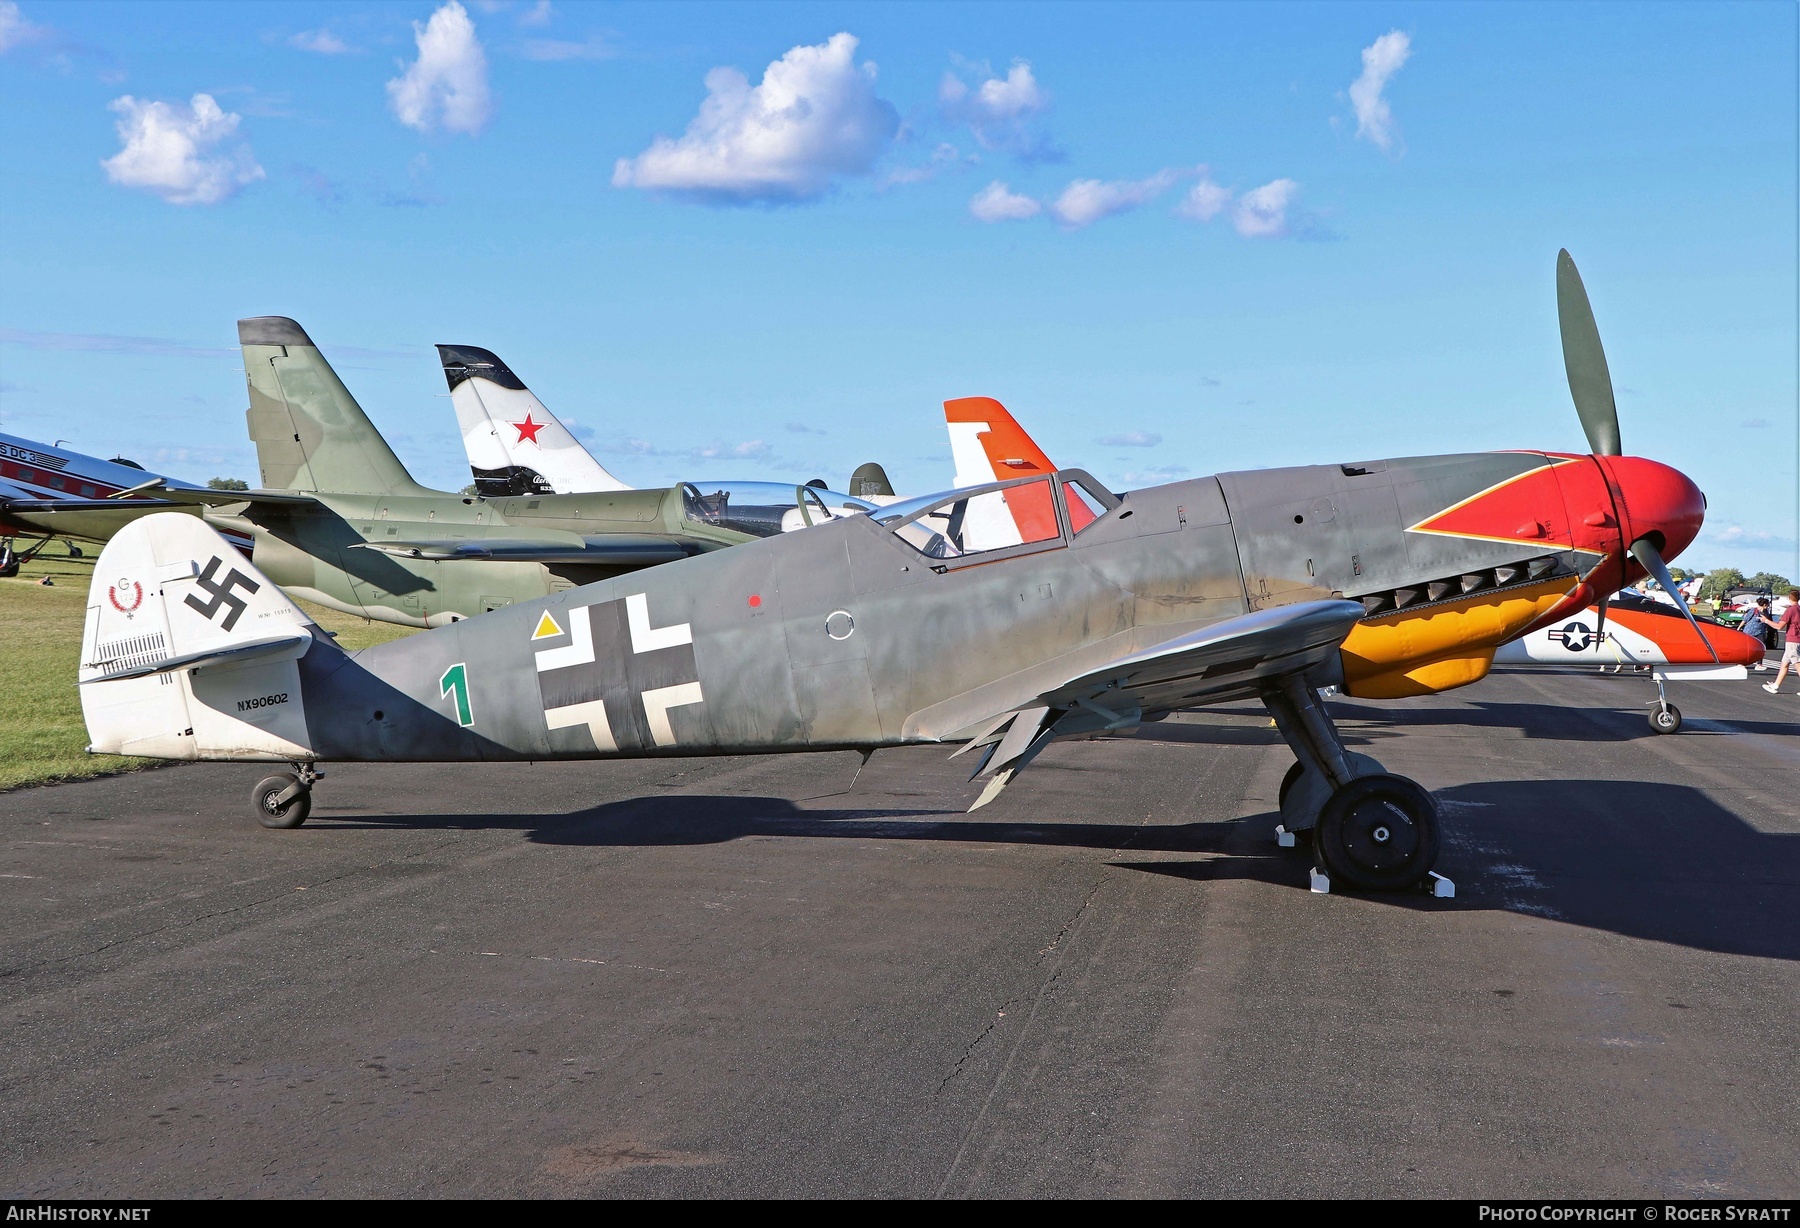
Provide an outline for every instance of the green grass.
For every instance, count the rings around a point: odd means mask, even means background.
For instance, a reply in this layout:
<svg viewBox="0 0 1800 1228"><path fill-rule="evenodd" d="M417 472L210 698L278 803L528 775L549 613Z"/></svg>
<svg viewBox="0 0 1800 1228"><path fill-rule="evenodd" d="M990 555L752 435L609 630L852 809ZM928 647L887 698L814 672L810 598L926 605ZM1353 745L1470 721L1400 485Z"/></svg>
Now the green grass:
<svg viewBox="0 0 1800 1228"><path fill-rule="evenodd" d="M81 633L96 548L83 559L67 559L54 544L50 552L24 565L17 579L0 579L0 791L23 786L94 777L153 766L162 761L114 756L90 756L84 751L88 741L76 685ZM412 634L411 629L367 621L302 602L300 606L326 630L337 633L337 643L350 651Z"/></svg>

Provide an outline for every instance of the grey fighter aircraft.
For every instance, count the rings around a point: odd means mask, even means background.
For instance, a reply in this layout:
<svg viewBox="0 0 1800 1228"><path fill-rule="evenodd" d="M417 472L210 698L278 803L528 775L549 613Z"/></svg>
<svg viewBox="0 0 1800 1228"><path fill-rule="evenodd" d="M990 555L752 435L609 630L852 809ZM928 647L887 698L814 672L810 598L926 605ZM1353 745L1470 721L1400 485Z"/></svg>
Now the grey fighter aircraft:
<svg viewBox="0 0 1800 1228"><path fill-rule="evenodd" d="M1053 739L1120 733L1173 711L1244 696L1261 698L1297 758L1281 791L1285 827L1312 831L1316 858L1332 879L1355 888L1396 889L1422 881L1438 855L1438 817L1431 794L1342 745L1318 691L1329 684L1366 699L1434 693L1482 678L1498 645L1649 572L1660 575L1700 529L1705 501L1689 479L1663 463L1620 455L1610 380L1578 275L1564 252L1557 276L1569 381L1594 454L1520 450L1228 473L1115 494L1078 469L1038 474L896 503L859 516L571 589L351 655L337 648L262 574L192 516L149 515L119 533L100 558L84 635L79 684L93 751L167 758L291 762L252 791L255 811L271 827L304 821L319 763L335 761L485 761L802 752L960 741L986 785L975 805L986 804ZM1019 529L1015 542L983 546L969 528L1004 516Z"/></svg>

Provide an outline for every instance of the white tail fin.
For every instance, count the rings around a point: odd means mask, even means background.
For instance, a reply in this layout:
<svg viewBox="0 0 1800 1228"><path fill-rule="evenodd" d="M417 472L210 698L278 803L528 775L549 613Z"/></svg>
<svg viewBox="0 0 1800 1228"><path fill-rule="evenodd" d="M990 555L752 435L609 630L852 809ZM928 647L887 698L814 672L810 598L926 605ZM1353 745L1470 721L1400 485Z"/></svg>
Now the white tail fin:
<svg viewBox="0 0 1800 1228"><path fill-rule="evenodd" d="M311 621L290 599L200 518L177 513L156 513L130 523L113 536L98 558L88 600L78 681L92 752L176 759L251 759L292 761L312 758L297 660L321 644Z"/></svg>
<svg viewBox="0 0 1800 1228"><path fill-rule="evenodd" d="M495 354L479 347L439 345L438 349L478 493L490 497L539 493L581 493L632 489L603 468L560 422Z"/></svg>

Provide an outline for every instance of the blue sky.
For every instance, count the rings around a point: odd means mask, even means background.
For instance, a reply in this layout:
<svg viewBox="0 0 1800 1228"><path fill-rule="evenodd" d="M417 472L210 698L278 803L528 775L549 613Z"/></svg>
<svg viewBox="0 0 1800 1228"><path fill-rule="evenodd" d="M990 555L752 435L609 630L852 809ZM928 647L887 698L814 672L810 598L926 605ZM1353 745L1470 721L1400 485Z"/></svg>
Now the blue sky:
<svg viewBox="0 0 1800 1228"><path fill-rule="evenodd" d="M1504 447L1584 448L1561 369L1552 281L1556 249L1568 246L1586 277L1613 369L1627 450L1678 464L1709 492L1709 528L1684 562L1794 571L1796 404L1796 10L1793 5L1134 5L90 4L0 0L0 429L197 477L255 476L233 320L261 313L299 318L421 481L455 489L468 479L432 343L493 348L625 479L644 486L691 477L819 474L840 487L861 460L881 459L903 491L946 486L951 473L939 402L960 395L998 396L1058 459L1121 487L1228 469Z"/></svg>

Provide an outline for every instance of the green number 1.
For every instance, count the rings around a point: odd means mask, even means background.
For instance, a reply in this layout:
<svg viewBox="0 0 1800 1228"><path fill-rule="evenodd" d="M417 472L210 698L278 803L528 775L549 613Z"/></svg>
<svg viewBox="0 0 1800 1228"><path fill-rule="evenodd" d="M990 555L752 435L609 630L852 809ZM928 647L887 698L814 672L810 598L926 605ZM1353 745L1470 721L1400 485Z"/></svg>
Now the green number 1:
<svg viewBox="0 0 1800 1228"><path fill-rule="evenodd" d="M460 725L466 727L473 724L472 708L468 688L466 663L458 663L447 669L440 679L440 698L454 694L457 718Z"/></svg>

